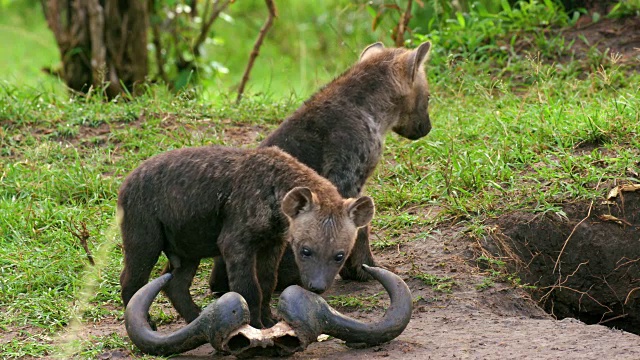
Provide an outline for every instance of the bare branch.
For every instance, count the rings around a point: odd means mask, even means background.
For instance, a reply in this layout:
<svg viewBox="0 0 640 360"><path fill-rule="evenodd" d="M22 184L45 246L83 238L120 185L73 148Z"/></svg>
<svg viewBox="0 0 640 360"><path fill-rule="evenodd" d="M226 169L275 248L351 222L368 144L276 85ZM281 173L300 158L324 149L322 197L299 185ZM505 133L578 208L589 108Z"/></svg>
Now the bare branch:
<svg viewBox="0 0 640 360"><path fill-rule="evenodd" d="M163 50L158 21L154 21L154 17L157 16L155 0L149 0L150 25L152 30L153 42L155 49L155 56L158 69L158 74L162 80L165 84L169 84L169 81L167 75L164 70L165 61L162 55L162 50Z"/></svg>
<svg viewBox="0 0 640 360"><path fill-rule="evenodd" d="M106 69L106 48L104 42L104 10L98 0L88 0L87 3L89 18L89 23L91 43L91 55L92 83L95 88L99 88L103 86L104 82L104 77Z"/></svg>
<svg viewBox="0 0 640 360"><path fill-rule="evenodd" d="M89 263L93 266L95 266L95 262L92 254L88 246L88 240L90 235L86 227L86 222L80 222L80 227L73 225L73 229L69 224L69 230L73 236L74 236L79 240L81 245L86 252Z"/></svg>
<svg viewBox="0 0 640 360"><path fill-rule="evenodd" d="M556 260L552 273L554 273L558 267L560 262L560 260L568 243L570 239L573 235L578 227L579 226L586 220L590 217L593 206L594 201L591 201L588 211L587 216L582 219L581 221L576 224L567 238L564 243Z"/></svg>
<svg viewBox="0 0 640 360"><path fill-rule="evenodd" d="M200 56L200 52L199 48L204 42L207 39L209 31L213 23L219 16L222 11L227 8L231 0L225 0L220 4L220 0L215 0L211 14L208 15L208 20L204 21L199 35L193 45L192 49L194 56L198 57ZM208 0L207 5L203 14L205 16L208 9Z"/></svg>
<svg viewBox="0 0 640 360"><path fill-rule="evenodd" d="M264 24L260 30L258 37L256 40L240 84L239 86L237 98L236 103L240 102L247 82L248 82L250 73L256 58L259 54L259 50L268 31L272 25L274 18L277 17L277 10L273 0L265 0L268 10L268 16Z"/></svg>
<svg viewBox="0 0 640 360"><path fill-rule="evenodd" d="M404 43L404 34L408 26L409 21L411 17L412 0L408 0L407 6L405 10L402 14L397 26L395 30L395 45L398 47L402 47Z"/></svg>

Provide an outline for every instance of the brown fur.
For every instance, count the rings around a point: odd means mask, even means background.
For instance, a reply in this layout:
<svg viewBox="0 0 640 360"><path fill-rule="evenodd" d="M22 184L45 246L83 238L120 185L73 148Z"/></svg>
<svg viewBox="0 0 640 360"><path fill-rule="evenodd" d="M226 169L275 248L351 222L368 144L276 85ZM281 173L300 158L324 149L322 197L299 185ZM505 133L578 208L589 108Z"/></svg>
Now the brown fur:
<svg viewBox="0 0 640 360"><path fill-rule="evenodd" d="M240 293L248 303L251 315L251 324L257 328L274 324L268 304L276 284L276 275L281 256L287 244L295 251L295 260L305 288L320 293L328 288L344 263L353 246L358 228L367 225L373 215L373 201L367 197L343 200L333 184L277 148L244 150L221 147L204 147L173 150L146 160L126 178L119 192L118 209L124 248L124 267L120 278L123 302L127 304L135 292L147 282L160 253L164 252L169 260L164 272L172 272L174 276L165 288L165 292L179 313L190 323L201 312L189 294L189 288L200 260L206 257L221 256L225 261L231 290Z"/></svg>
<svg viewBox="0 0 640 360"><path fill-rule="evenodd" d="M431 128L428 109L430 95L423 65L428 57L431 44L427 42L412 50L401 48L385 48L379 43L371 45L362 52L360 60L344 73L316 93L298 109L275 131L261 143L261 147L277 146L316 171L334 184L343 197L359 197L368 178L373 172L381 156L386 134L391 130L404 137L413 140L418 139L428 134ZM369 277L361 268L362 264L375 265L369 245L369 231L367 226L359 230L355 246L340 274L345 279L365 280ZM282 261L278 281L279 288L299 282L292 251L287 250ZM210 282L212 291L228 291L224 262L217 258Z"/></svg>

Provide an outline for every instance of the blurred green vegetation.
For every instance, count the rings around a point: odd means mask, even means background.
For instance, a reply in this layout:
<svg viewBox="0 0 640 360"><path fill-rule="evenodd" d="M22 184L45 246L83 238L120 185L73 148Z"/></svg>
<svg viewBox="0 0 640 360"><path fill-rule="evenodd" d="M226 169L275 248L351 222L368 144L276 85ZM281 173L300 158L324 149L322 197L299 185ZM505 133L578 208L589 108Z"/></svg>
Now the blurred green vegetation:
<svg viewBox="0 0 640 360"><path fill-rule="evenodd" d="M261 49L251 75L248 91L283 96L292 95L305 97L349 66L366 45L379 40L391 46L391 31L398 22L407 0L337 0L317 1L277 0L278 17ZM541 56L551 58L568 54L568 45L549 30L573 25L585 10L580 8L567 14L559 2L550 0L509 1L505 0L461 0L456 2L441 0L430 1L414 2L409 27L413 33L405 35L406 45L410 47L425 40L434 41L431 67L441 67L452 61L471 61L481 67L505 67L518 57L526 56L514 49L519 40L533 37L533 45L541 49ZM0 35L3 40L0 67L6 70L0 75L0 79L10 83L61 91L60 83L40 69L57 67L59 60L59 54L53 37L47 26L38 1L3 0L0 4ZM205 98L234 92L239 83L257 34L267 15L266 8L262 0L235 1L214 25L203 48L203 64L199 78ZM622 1L614 7L615 16L632 14L640 8L637 0ZM154 71L154 58L150 53L151 71Z"/></svg>

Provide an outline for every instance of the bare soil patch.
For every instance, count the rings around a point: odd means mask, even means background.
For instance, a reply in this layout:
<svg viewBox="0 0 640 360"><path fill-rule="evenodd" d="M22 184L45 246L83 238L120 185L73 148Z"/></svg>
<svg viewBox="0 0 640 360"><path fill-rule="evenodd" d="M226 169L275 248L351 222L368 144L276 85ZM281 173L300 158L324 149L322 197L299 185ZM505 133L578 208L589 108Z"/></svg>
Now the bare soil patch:
<svg viewBox="0 0 640 360"><path fill-rule="evenodd" d="M373 252L381 265L392 269L406 281L412 291L415 306L411 322L403 334L389 343L365 349L350 349L341 340L333 339L313 344L304 352L293 355L294 359L334 358L343 359L385 358L396 359L519 359L525 358L548 359L580 359L595 358L640 359L640 337L627 332L595 324L589 325L571 316L593 323L591 316L582 317L586 310L602 312L602 308L585 296L580 297L573 291L555 290L542 305L546 308L552 303L555 316L549 315L538 303L540 291L531 293L509 281L499 282L475 260L479 252L490 248L499 253L505 237L522 232L530 236L525 241L515 235L511 237L515 253L522 257L519 263L529 265L519 269L526 282L533 275L541 291L546 286L542 282L548 272L551 286L557 277L552 276L553 261L572 227L584 217L589 204L567 204L566 209L568 220L556 220L552 216L526 216L522 213L510 214L495 220L495 232L482 245L468 237L465 226L449 224L434 231L418 228L395 238L397 244ZM630 222L640 215L640 195L628 192L614 199L615 204L594 204L591 216L579 226L581 234L590 228L592 242L588 243L575 233L565 248L562 260L563 276L571 274L574 266L588 257L590 261L568 279L565 286L586 287L584 291L595 297L597 288L609 295L598 300L613 309L623 309L627 318L637 306L637 292L612 296L598 279L598 264L629 255L626 249L619 249L608 239L623 234L638 234L638 225L626 226L600 220L599 216L608 214ZM336 307L342 313L366 321L380 317L389 302L381 286L374 282L359 283L338 279L327 296L355 296L365 300L364 305ZM614 268L600 269L617 275L607 277L607 282L612 288L615 279L620 279L619 285L624 285L624 279L633 279L625 285L637 286L639 275L635 262L616 262ZM230 358L216 354L208 344L175 358L191 359ZM104 334L101 328L124 335L122 320L90 324L87 333ZM429 274L441 279L450 278L453 283L449 292L416 278L420 274ZM123 349L115 349L101 355L101 359L130 359L138 356ZM580 304L581 312L560 316L561 302ZM531 259L525 256L539 250L531 244L554 244L555 248L548 246L549 255L542 253ZM185 326L180 319L160 327L163 332ZM627 294L630 300L624 306L616 308L616 298L620 306ZM194 286L205 290L208 284L201 282ZM616 315L607 313L603 319L611 319ZM172 311L165 302L161 306L167 311ZM210 267L199 270L208 273ZM606 325L618 324L611 320ZM422 212L428 213L429 208L425 207ZM583 274L581 269L590 269Z"/></svg>
<svg viewBox="0 0 640 360"><path fill-rule="evenodd" d="M365 359L370 358L403 359L520 359L526 358L547 359L580 359L595 358L640 359L640 338L633 334L599 325L589 325L571 318L557 320L542 309L527 291L507 283L498 282L481 290L479 286L490 275L478 267L472 257L478 251L477 244L469 239L462 226L448 226L425 237L400 237L398 247L391 247L375 252L376 258L384 265L389 264L408 284L415 300L414 312L409 326L399 337L386 344L364 349L347 348L341 340L333 339L313 344L307 350L290 357L296 359ZM341 312L365 321L380 317L389 302L381 286L373 282L363 283L337 280L327 296L354 296L377 299L360 307L337 307ZM441 278L450 277L455 281L450 292L439 291L414 276L421 273L427 273ZM215 354L208 344L175 358L177 359L203 359L232 358ZM121 349L116 349L102 355L104 359L127 359L137 357ZM161 331L185 326L180 319L170 324L162 326ZM124 335L124 325L117 332ZM196 285L206 288L206 283Z"/></svg>
<svg viewBox="0 0 640 360"><path fill-rule="evenodd" d="M572 28L567 29L561 32L561 35L565 37L568 41L574 41L572 48L577 60L586 60L590 51L590 48L594 46L603 54L620 54L619 64L626 66L634 70L640 69L640 17L628 17L616 19L605 18L593 23L592 16L585 16Z"/></svg>

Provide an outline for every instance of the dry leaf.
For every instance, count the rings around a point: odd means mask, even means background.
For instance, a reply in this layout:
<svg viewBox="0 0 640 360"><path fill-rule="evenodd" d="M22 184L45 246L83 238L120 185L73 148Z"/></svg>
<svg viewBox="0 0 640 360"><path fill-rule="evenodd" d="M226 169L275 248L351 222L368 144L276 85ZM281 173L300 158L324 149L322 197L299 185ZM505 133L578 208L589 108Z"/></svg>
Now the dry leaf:
<svg viewBox="0 0 640 360"><path fill-rule="evenodd" d="M634 192L640 190L640 184L623 184L625 185L620 185L613 188L612 188L608 194L606 199L609 200L618 196L620 192Z"/></svg>
<svg viewBox="0 0 640 360"><path fill-rule="evenodd" d="M605 221L614 222L620 225L631 225L629 222L623 219L620 219L612 215L607 214L603 214L598 216L599 219Z"/></svg>
<svg viewBox="0 0 640 360"><path fill-rule="evenodd" d="M640 184L624 184L626 185L620 185L621 191L626 192L632 192L640 190Z"/></svg>
<svg viewBox="0 0 640 360"><path fill-rule="evenodd" d="M614 216L605 214L597 216L600 217L598 218L604 221L608 221L617 223L620 225L622 225L622 221L618 218Z"/></svg>

